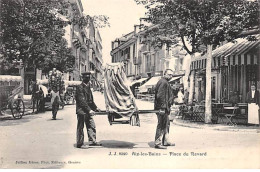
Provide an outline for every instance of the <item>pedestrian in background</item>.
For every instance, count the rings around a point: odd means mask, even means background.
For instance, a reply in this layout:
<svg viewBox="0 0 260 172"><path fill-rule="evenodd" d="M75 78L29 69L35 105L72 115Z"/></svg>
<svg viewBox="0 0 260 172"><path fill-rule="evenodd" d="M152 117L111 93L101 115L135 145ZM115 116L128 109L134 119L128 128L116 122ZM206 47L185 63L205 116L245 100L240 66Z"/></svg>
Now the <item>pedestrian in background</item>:
<svg viewBox="0 0 260 172"><path fill-rule="evenodd" d="M30 85L31 95L32 93L31 101L33 112L38 113L39 109L39 89L37 83L35 81L31 81ZM36 108L36 112L35 110Z"/></svg>
<svg viewBox="0 0 260 172"><path fill-rule="evenodd" d="M188 104L189 94L188 90L186 89L185 88L184 95L184 103L187 105Z"/></svg>
<svg viewBox="0 0 260 172"><path fill-rule="evenodd" d="M48 89L44 86L43 85L39 85L38 97L39 99L39 112L45 112L45 99L48 93Z"/></svg>
<svg viewBox="0 0 260 172"><path fill-rule="evenodd" d="M94 112L95 111L97 112L101 110L96 106L94 102L92 92L90 88L90 82L89 84L91 73L89 72L84 72L83 74L82 72L82 77L83 81L82 82L76 89L76 94L75 96L76 100L76 104L77 124L77 148L82 148L84 149L88 147L84 145L84 133L83 131L84 127L84 123L85 123L87 130L88 135L88 139L90 143L89 145L92 146L101 146L101 144L96 142L96 128L95 123L93 118Z"/></svg>
<svg viewBox="0 0 260 172"><path fill-rule="evenodd" d="M257 103L255 104L259 105L259 97L260 95L258 89L257 91L255 85L251 85L251 89L247 94L247 99L246 97L247 103Z"/></svg>
<svg viewBox="0 0 260 172"><path fill-rule="evenodd" d="M180 104L184 104L184 92L183 87L180 87L180 88L177 95L178 97L177 101L179 105Z"/></svg>
<svg viewBox="0 0 260 172"><path fill-rule="evenodd" d="M204 100L204 96L201 90L201 88L199 88L198 95L198 103L202 103L200 102Z"/></svg>
<svg viewBox="0 0 260 172"><path fill-rule="evenodd" d="M258 90L256 90L256 86L255 85L251 85L251 89L247 94L246 102L248 103L248 123L255 124L259 126L260 122L260 109L259 107L260 103L259 101L260 97L259 99L260 94Z"/></svg>
<svg viewBox="0 0 260 172"><path fill-rule="evenodd" d="M160 111L157 115L158 122L156 131L155 140L155 148L158 149L164 149L168 148L165 146L173 146L176 145L169 142L169 137L170 119L169 121L170 108L173 103L173 96L171 87L168 81L173 77L173 71L169 69L167 69L164 74L164 78L163 76L158 82L155 87L155 96L154 109Z"/></svg>
<svg viewBox="0 0 260 172"><path fill-rule="evenodd" d="M55 90L52 90L51 93L51 97L52 113L52 119L55 120L56 120L57 113L59 109L60 99L59 91Z"/></svg>

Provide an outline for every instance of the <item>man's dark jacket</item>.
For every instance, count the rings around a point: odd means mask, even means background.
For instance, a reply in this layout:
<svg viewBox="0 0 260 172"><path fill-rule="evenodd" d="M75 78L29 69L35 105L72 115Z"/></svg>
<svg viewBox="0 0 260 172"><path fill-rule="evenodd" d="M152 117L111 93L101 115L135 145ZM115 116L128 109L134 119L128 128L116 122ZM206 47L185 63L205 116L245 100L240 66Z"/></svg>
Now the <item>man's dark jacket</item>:
<svg viewBox="0 0 260 172"><path fill-rule="evenodd" d="M260 95L258 90L255 90L255 94L253 99L252 96L252 91L249 91L247 94L247 103L257 103L255 104L259 105L259 97Z"/></svg>
<svg viewBox="0 0 260 172"><path fill-rule="evenodd" d="M173 101L173 94L172 89L167 80L163 77L158 81L158 82L155 87L155 96L154 109L157 110L162 109L166 109L169 113L170 111L170 106L172 105Z"/></svg>
<svg viewBox="0 0 260 172"><path fill-rule="evenodd" d="M91 110L95 111L97 108L96 104L94 103L93 96L91 91L90 86L89 84L86 85L82 82L78 87L77 85L76 92L76 96L75 94L76 102L76 114L82 115L87 114L88 114L90 110Z"/></svg>

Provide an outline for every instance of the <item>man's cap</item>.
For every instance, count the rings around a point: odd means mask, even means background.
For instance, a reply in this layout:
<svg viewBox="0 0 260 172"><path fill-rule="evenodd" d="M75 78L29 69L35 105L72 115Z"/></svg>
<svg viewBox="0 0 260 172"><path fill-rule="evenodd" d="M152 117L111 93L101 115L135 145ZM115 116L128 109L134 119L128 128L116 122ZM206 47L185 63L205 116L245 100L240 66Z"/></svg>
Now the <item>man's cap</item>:
<svg viewBox="0 0 260 172"><path fill-rule="evenodd" d="M80 74L83 76L90 76L91 74L91 72L84 72Z"/></svg>

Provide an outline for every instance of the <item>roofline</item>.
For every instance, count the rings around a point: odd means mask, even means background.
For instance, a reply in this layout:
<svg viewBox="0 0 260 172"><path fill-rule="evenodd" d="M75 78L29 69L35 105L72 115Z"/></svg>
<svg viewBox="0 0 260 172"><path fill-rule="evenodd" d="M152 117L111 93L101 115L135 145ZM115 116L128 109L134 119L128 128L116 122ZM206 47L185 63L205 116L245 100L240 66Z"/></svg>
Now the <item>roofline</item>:
<svg viewBox="0 0 260 172"><path fill-rule="evenodd" d="M260 33L260 29L253 29L251 30L243 31L238 35L238 39L240 37L250 36L249 35L259 34Z"/></svg>
<svg viewBox="0 0 260 172"><path fill-rule="evenodd" d="M110 55L111 55L117 52L121 49L124 49L126 45L130 45L136 41L137 39L138 38L134 37L128 40L122 44L119 44L121 45L117 47L110 51Z"/></svg>
<svg viewBox="0 0 260 172"><path fill-rule="evenodd" d="M136 41L136 37L137 36L141 35L147 31L149 31L149 30L159 26L159 24L155 25L150 26L146 29L137 33L136 36L134 36L131 38L130 38L125 42L121 44L117 47L112 50L111 50L110 54L113 54L117 52L116 50L121 50L119 49L125 46L123 45L125 45L131 41L134 40ZM126 36L130 35L131 34L135 32L133 31L125 35ZM123 36L119 38L116 39L118 39L125 37ZM113 40L112 42L114 42Z"/></svg>

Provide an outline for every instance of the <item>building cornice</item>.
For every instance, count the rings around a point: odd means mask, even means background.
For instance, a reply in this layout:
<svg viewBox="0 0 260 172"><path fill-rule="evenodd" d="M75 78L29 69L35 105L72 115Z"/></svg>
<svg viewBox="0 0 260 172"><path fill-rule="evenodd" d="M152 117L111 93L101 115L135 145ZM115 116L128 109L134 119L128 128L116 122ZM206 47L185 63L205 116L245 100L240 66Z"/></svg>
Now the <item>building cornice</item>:
<svg viewBox="0 0 260 172"><path fill-rule="evenodd" d="M112 55L116 53L120 50L125 48L134 42L137 41L138 37L142 35L146 32L159 26L158 23L157 25L153 25L148 27L144 30L143 31L139 31L139 32L135 34L125 42L121 44L117 47L113 49L110 53ZM128 34L123 36L123 37L117 39L121 40L120 39L128 36L134 33L134 31L129 33Z"/></svg>
<svg viewBox="0 0 260 172"><path fill-rule="evenodd" d="M127 47L133 43L137 41L137 37L134 37L130 39L117 47L111 51L110 55L111 53L111 55L117 53L118 51L123 49Z"/></svg>

